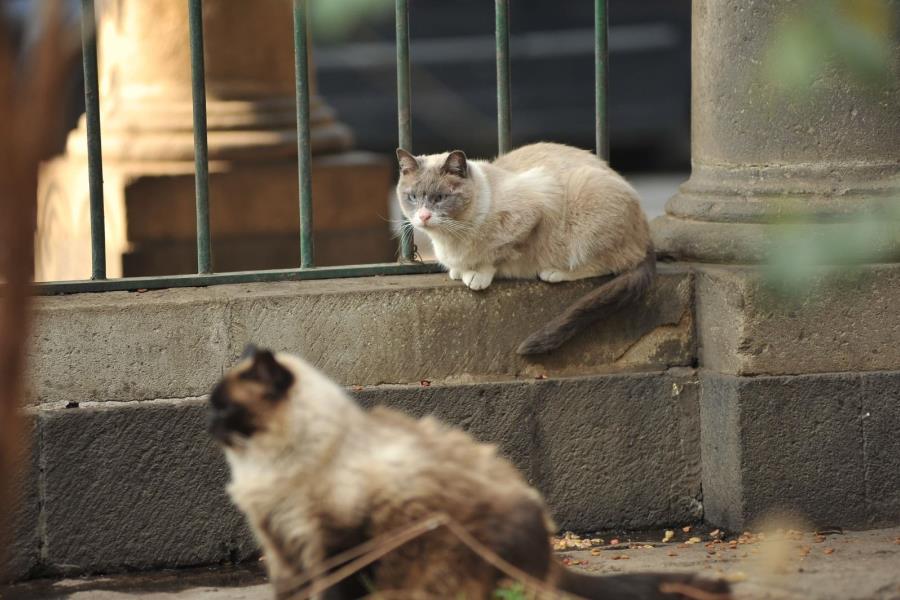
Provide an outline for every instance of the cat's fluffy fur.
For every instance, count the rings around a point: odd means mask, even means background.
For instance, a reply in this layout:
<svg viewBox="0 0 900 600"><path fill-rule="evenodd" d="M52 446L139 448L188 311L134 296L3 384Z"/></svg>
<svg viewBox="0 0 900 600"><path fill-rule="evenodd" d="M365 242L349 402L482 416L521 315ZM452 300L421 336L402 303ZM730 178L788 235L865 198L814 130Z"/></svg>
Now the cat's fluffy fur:
<svg viewBox="0 0 900 600"><path fill-rule="evenodd" d="M430 236L438 261L448 268L451 279L460 279L473 290L486 289L496 277L515 278L539 278L550 283L607 275L617 276L581 300L518 347L521 354L536 354L556 348L604 310L633 300L648 287L654 275L655 261L648 225L635 190L603 161L587 151L560 144L538 143L519 148L492 161L468 160L462 151L416 157L401 149L397 152L401 172L396 191L402 211L412 225Z"/></svg>
<svg viewBox="0 0 900 600"><path fill-rule="evenodd" d="M726 584L695 580L689 575L637 575L599 578L575 574L554 561L548 539L553 527L542 499L509 462L498 456L494 446L475 442L469 435L428 418L416 421L389 409L362 410L342 389L305 362L293 356L254 350L252 355L226 374L211 395L210 430L223 447L232 473L228 493L247 518L264 551L270 578L278 591L299 574L342 551L436 513L447 514L492 551L531 576L586 597L622 600L678 598L657 592L662 581L687 582L704 586L708 590L728 591ZM436 529L384 557L365 573L376 589L416 592L443 598L490 598L501 574L469 550L446 529ZM368 594L356 577L328 591L327 598L357 598Z"/></svg>

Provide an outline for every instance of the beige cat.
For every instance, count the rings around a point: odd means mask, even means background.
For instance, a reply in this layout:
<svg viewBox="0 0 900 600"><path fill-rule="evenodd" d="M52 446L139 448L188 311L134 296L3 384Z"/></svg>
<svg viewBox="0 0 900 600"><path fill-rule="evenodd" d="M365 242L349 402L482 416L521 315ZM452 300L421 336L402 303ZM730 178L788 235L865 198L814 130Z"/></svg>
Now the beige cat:
<svg viewBox="0 0 900 600"><path fill-rule="evenodd" d="M631 302L649 287L655 274L655 259L648 225L635 191L625 180L592 153L561 144L539 143L519 148L490 162L467 159L463 151L417 157L399 148L397 152L401 173L396 192L403 212L412 226L428 234L439 262L448 268L451 279L460 279L472 290L486 289L495 277L536 278L552 283L606 275L615 276L577 302L518 346L519 354L537 354L555 349L606 310Z"/></svg>
<svg viewBox="0 0 900 600"><path fill-rule="evenodd" d="M658 600L683 596L661 592L663 584L706 590L705 598L729 599L727 583L700 579L690 574L642 574L595 577L565 569L552 555L549 537L554 529L542 498L492 445L478 443L464 432L444 426L430 417L418 421L388 409L363 410L337 385L298 357L252 349L251 355L224 376L211 395L210 430L223 447L232 474L228 492L245 515L264 550L268 572L279 598L294 598L295 581L328 558L437 514L447 515L478 542L532 578L582 597L615 600ZM502 573L471 551L448 529L434 529L380 558L377 563L327 591L328 600L368 597L373 587L380 592L403 590L402 598L490 599Z"/></svg>

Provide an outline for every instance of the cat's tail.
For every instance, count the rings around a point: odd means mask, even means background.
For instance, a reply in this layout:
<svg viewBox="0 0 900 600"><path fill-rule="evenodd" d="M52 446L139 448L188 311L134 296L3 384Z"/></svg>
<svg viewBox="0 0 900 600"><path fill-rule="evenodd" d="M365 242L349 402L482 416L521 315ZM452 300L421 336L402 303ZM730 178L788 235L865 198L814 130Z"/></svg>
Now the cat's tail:
<svg viewBox="0 0 900 600"><path fill-rule="evenodd" d="M562 591L587 600L668 600L687 599L732 600L730 585L726 581L719 579L708 579L689 573L641 573L599 576L582 573L569 569L555 563L557 572L555 586Z"/></svg>
<svg viewBox="0 0 900 600"><path fill-rule="evenodd" d="M531 335L518 346L517 353L521 355L533 355L545 353L556 349L582 329L610 310L614 310L631 303L641 297L652 284L656 270L655 250L651 247L643 261L633 269L619 274L596 289L581 297L562 313Z"/></svg>

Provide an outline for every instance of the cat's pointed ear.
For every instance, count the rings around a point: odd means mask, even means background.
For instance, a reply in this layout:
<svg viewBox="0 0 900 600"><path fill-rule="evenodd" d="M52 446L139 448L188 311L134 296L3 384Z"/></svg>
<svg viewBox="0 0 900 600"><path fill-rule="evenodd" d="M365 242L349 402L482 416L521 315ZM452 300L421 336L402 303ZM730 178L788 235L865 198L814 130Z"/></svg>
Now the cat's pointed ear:
<svg viewBox="0 0 900 600"><path fill-rule="evenodd" d="M401 174L407 174L412 173L418 170L420 165L416 157L407 151L401 148L397 148L396 153Z"/></svg>
<svg viewBox="0 0 900 600"><path fill-rule="evenodd" d="M467 163L467 159L465 153L461 150L455 150L450 152L441 169L442 174L451 174L463 178L467 177L468 170Z"/></svg>
<svg viewBox="0 0 900 600"><path fill-rule="evenodd" d="M295 379L291 372L279 363L275 356L270 350L256 349L252 356L252 362L249 368L240 374L241 379L248 379L260 382L275 392L280 393L286 392Z"/></svg>

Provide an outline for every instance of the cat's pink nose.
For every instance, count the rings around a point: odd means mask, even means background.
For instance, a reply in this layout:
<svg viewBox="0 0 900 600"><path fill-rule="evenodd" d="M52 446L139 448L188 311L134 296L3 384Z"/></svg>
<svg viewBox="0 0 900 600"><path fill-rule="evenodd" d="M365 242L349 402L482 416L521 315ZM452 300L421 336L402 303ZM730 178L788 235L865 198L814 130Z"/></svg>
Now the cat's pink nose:
<svg viewBox="0 0 900 600"><path fill-rule="evenodd" d="M416 213L416 215L423 224L428 222L427 221L433 216L430 210L424 208L420 208Z"/></svg>

